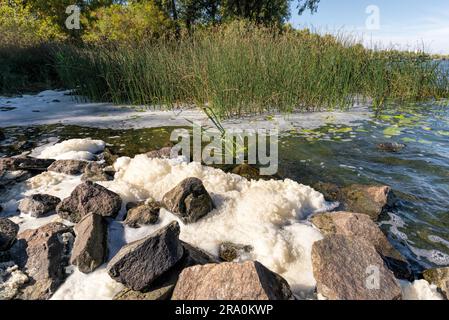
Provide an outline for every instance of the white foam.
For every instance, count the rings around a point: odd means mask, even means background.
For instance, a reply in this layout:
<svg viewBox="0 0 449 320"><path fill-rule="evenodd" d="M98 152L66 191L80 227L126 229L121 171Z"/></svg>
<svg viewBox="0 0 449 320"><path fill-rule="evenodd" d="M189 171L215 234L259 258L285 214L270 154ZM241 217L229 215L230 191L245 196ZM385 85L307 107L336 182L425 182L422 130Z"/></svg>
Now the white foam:
<svg viewBox="0 0 449 320"><path fill-rule="evenodd" d="M95 154L100 152L104 150L105 146L104 142L100 140L82 139L70 139L72 140L67 140L48 147L44 148L41 152L37 157L46 159L67 160L71 159L78 160L92 160L95 158Z"/></svg>
<svg viewBox="0 0 449 320"><path fill-rule="evenodd" d="M399 281L402 289L403 300L444 300L443 296L439 293L436 286L432 284L430 284L425 280L417 280L412 283L405 281Z"/></svg>

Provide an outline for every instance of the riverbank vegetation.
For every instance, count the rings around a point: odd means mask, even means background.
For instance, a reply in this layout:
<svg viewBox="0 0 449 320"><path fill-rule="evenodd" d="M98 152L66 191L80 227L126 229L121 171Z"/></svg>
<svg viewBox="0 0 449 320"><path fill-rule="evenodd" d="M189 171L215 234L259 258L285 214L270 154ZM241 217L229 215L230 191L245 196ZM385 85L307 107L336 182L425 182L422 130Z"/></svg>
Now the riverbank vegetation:
<svg viewBox="0 0 449 320"><path fill-rule="evenodd" d="M112 1L90 1L81 18L82 30L65 30L59 14L45 16L42 12L58 12L66 7L54 5L52 10L43 11L37 0L29 1L32 5L23 6L20 0L0 0L3 4L1 11L17 14L1 15L0 24L3 33L0 48L0 62L1 68L0 91L18 93L38 83L42 86L72 88L93 101L111 101L117 103L143 104L167 108L188 105L211 108L220 118L251 113L349 107L358 101L369 101L379 108L388 100L409 101L449 98L448 73L431 56L421 52L403 52L392 50L372 50L365 48L350 35L321 35L305 30L296 30L286 23L289 13L289 1L155 1L133 1L123 4ZM318 1L298 1L299 11L316 10ZM53 33L42 32L49 24ZM239 7L240 2L254 5ZM18 20L17 12L26 18ZM30 18L34 25L30 27L28 22ZM35 50L43 50L37 55Z"/></svg>

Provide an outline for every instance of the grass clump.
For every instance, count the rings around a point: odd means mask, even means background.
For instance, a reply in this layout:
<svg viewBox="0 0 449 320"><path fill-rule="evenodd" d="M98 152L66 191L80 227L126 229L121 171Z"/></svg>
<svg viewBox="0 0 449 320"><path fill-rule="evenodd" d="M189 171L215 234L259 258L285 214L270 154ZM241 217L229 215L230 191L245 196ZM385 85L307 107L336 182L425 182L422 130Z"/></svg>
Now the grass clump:
<svg viewBox="0 0 449 320"><path fill-rule="evenodd" d="M228 117L250 113L285 112L296 110L315 110L325 108L346 108L359 101L371 100L376 107L382 106L387 100L413 101L427 99L447 98L449 89L447 72L435 61L425 54L406 54L401 52L368 50L348 37L321 36L307 31L269 29L240 21L218 27L203 28L178 39L163 38L147 42L119 44L99 44L80 47L67 46L60 49L56 57L59 74L66 86L78 89L79 93L93 100L167 107L193 104L200 107L209 106L219 117Z"/></svg>

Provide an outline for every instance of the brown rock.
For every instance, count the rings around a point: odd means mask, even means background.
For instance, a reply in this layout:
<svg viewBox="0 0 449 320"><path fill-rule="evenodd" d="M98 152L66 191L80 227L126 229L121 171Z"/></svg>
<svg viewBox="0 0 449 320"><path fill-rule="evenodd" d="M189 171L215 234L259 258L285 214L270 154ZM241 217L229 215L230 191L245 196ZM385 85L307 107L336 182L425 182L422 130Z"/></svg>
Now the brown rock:
<svg viewBox="0 0 449 320"><path fill-rule="evenodd" d="M184 223L193 223L195 222L213 210L213 203L211 198L200 179L196 178L187 178L170 191L164 195L162 202L167 209L181 218Z"/></svg>
<svg viewBox="0 0 449 320"><path fill-rule="evenodd" d="M118 214L121 208L121 204L122 202L120 196L113 192L101 186L90 181L87 181L77 186L68 198L64 199L57 207L57 212L62 218L70 221L76 223L80 221L82 217L90 213L93 213L105 217L110 217L115 218Z"/></svg>
<svg viewBox="0 0 449 320"><path fill-rule="evenodd" d="M52 171L54 172L61 173L69 175L79 175L83 173L88 163L87 161L75 160L58 160L54 162L53 163L53 164L48 167L48 171Z"/></svg>
<svg viewBox="0 0 449 320"><path fill-rule="evenodd" d="M146 155L150 158L167 158L167 159L171 158L171 154L172 148L170 147L165 147L158 150L154 150L146 153Z"/></svg>
<svg viewBox="0 0 449 320"><path fill-rule="evenodd" d="M109 174L111 173L104 171L105 167L95 162L91 162L85 167L83 176L81 178L82 181L90 181L94 182L99 181L108 181L113 180L113 174Z"/></svg>
<svg viewBox="0 0 449 320"><path fill-rule="evenodd" d="M41 159L29 157L18 157L14 158L0 158L0 171L18 171L22 170L29 171L46 171L47 169L55 160L47 159Z"/></svg>
<svg viewBox="0 0 449 320"><path fill-rule="evenodd" d="M259 180L260 178L260 174L259 169L251 166L247 164L241 164L234 167L231 171L231 173L239 175L249 180Z"/></svg>
<svg viewBox="0 0 449 320"><path fill-rule="evenodd" d="M392 272L385 267L384 262L373 246L360 238L348 237L341 235L331 235L322 240L314 243L312 250L312 263L314 276L317 282L317 292L331 300L397 300L402 298L401 289Z"/></svg>
<svg viewBox="0 0 449 320"><path fill-rule="evenodd" d="M6 218L0 218L0 251L5 251L9 249L12 245L16 239L17 234L19 230L19 226L17 224L10 220Z"/></svg>
<svg viewBox="0 0 449 320"><path fill-rule="evenodd" d="M81 221L73 228L76 235L71 258L71 264L76 265L82 273L91 273L104 262L107 255L107 224L102 216L91 213L83 217Z"/></svg>
<svg viewBox="0 0 449 320"><path fill-rule="evenodd" d="M425 280L426 280L430 283L435 284L439 289L446 299L449 299L449 267L444 267L446 268L441 268L431 269L424 271L423 275Z"/></svg>
<svg viewBox="0 0 449 320"><path fill-rule="evenodd" d="M385 210L394 205L395 199L390 187L386 186L352 185L341 188L333 184L325 183L319 183L314 185L315 189L323 194L327 200L340 202L339 210L342 211L357 212L369 215L373 221L377 221L379 217Z"/></svg>
<svg viewBox="0 0 449 320"><path fill-rule="evenodd" d="M143 225L156 224L159 219L159 212L161 207L160 203L156 202L149 202L149 203L136 206L132 208L128 211L127 216L124 222L127 225L132 228L137 228Z"/></svg>
<svg viewBox="0 0 449 320"><path fill-rule="evenodd" d="M409 266L406 260L389 242L385 235L375 223L367 215L363 214L347 212L334 212L330 213L319 214L312 217L310 221L326 235L332 235L336 234L351 237L360 238L372 244L385 261L387 265L395 274L397 278L410 280L413 277Z"/></svg>
<svg viewBox="0 0 449 320"><path fill-rule="evenodd" d="M65 268L68 264L67 253L68 249L63 239L63 235L70 232L71 228L59 223L51 223L34 230L27 230L19 234L17 243L11 248L10 253L13 259L20 268L30 277L30 281L20 294L20 299L31 300L42 300L49 299L63 281L65 277Z"/></svg>
<svg viewBox="0 0 449 320"><path fill-rule="evenodd" d="M287 300L292 298L292 294L288 283L280 276L272 272L258 262L248 261L244 263L232 263L210 264L199 266L195 266L184 269L180 276L173 293L172 300Z"/></svg>
<svg viewBox="0 0 449 320"><path fill-rule="evenodd" d="M108 274L115 280L125 285L126 287L136 291L141 291L145 290L159 277L164 273L172 268L183 256L183 248L178 238L180 231L179 226L177 222L173 222L164 228L147 237L124 246L113 258L108 265Z"/></svg>

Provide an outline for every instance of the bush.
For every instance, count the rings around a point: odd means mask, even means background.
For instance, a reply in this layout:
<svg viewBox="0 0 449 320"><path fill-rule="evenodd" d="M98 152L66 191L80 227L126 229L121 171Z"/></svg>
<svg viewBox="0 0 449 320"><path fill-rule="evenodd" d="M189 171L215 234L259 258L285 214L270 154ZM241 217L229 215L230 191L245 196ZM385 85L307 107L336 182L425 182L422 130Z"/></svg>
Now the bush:
<svg viewBox="0 0 449 320"><path fill-rule="evenodd" d="M133 3L126 5L121 5L117 4L107 7L102 7L91 13L90 18L92 21L85 32L82 38L86 43L114 42L125 43L142 41L142 39L152 39L161 37L173 29L173 23L158 7L153 1L147 1L142 3Z"/></svg>

